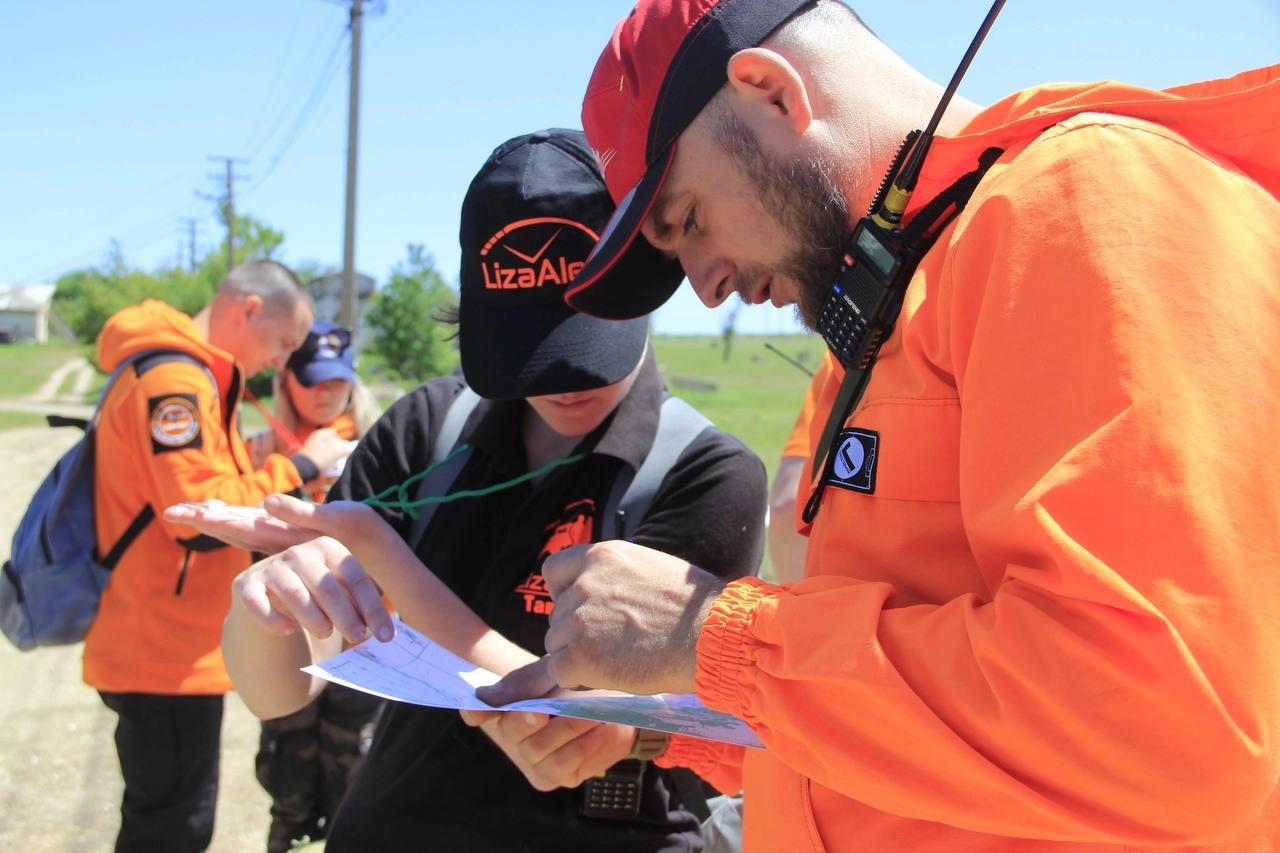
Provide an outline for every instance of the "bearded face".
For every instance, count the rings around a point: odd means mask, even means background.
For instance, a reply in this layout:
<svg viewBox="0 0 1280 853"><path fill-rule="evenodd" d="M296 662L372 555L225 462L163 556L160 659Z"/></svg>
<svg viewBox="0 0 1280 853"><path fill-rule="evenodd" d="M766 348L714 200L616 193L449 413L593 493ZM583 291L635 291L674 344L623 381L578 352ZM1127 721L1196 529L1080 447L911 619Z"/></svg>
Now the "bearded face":
<svg viewBox="0 0 1280 853"><path fill-rule="evenodd" d="M786 160L766 152L752 129L730 109L718 109L713 118L715 139L727 155L734 159L756 193L760 207L770 215L789 237L790 245L783 247L781 256L771 270L754 265L744 267L739 274L747 281L759 280L773 273L792 279L798 286L796 311L799 322L812 331L816 326L818 314L841 264L844 244L848 237L849 205L845 194L835 180L836 168L828 158L816 155Z"/></svg>

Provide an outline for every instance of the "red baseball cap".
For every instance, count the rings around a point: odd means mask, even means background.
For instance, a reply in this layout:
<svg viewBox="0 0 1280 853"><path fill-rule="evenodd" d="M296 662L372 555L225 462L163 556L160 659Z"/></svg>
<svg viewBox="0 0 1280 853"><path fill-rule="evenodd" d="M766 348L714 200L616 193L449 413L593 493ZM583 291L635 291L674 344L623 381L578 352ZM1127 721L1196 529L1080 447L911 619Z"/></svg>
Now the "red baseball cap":
<svg viewBox="0 0 1280 853"><path fill-rule="evenodd" d="M758 45L774 30L816 0L642 0L618 26L597 63L584 98L582 117L586 135L604 170L608 189L618 206L584 266L564 296L571 306L585 313L608 319L629 319L651 313L673 294L684 277L680 264L664 255L638 234L661 189L676 153L676 140L727 81L727 64L735 52Z"/></svg>

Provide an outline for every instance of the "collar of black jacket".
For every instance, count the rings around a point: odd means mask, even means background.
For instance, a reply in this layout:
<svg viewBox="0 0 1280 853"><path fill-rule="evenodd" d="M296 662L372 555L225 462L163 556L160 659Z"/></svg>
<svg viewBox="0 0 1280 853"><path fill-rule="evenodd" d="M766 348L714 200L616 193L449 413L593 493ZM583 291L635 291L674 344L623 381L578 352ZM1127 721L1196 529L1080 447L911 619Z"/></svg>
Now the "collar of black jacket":
<svg viewBox="0 0 1280 853"><path fill-rule="evenodd" d="M613 456L637 470L651 448L656 432L665 388L650 345L645 355L640 372L630 391L614 411L602 424L579 443L573 452ZM523 468L523 458L521 433L525 403L521 399L485 402L484 409L462 434L460 439L487 454L504 469Z"/></svg>

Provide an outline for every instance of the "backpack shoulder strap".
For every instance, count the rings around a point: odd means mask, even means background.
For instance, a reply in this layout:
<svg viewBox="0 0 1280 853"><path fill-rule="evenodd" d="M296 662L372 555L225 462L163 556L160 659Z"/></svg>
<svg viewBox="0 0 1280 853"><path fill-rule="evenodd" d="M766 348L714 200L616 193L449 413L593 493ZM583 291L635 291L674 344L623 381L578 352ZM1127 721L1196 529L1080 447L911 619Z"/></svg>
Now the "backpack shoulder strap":
<svg viewBox="0 0 1280 853"><path fill-rule="evenodd" d="M632 476L625 470L619 474L612 487L602 520L602 539L625 538L631 531L623 528L627 519L637 523L645 517L660 485L685 449L699 436L709 429L715 429L714 424L684 400L669 395L661 404L658 427L651 448L640 468Z"/></svg>
<svg viewBox="0 0 1280 853"><path fill-rule="evenodd" d="M215 378L208 366L195 357L183 351L158 349L141 351L126 358L115 368L105 384L99 396L92 419L85 431L96 427L101 411L102 405L119 376L132 365L139 377L159 364L177 361L185 362L201 368L208 378L216 399L218 395L218 386Z"/></svg>
<svg viewBox="0 0 1280 853"><path fill-rule="evenodd" d="M451 402L433 446L431 461L433 465L446 458L456 445L462 430L481 398L468 387L464 386L458 396ZM420 481L415 497L419 499L446 493L470 457L470 450L451 458L448 464L436 468ZM418 508L407 544L415 551L420 543L439 504L428 504Z"/></svg>
<svg viewBox="0 0 1280 853"><path fill-rule="evenodd" d="M672 395L664 399L660 409L659 420L653 443L643 463L633 477L625 467L613 484L602 520L602 539L613 539L626 537L646 515L663 480L689 445L706 431L715 429L714 424L684 400ZM673 768L665 771L683 805L701 822L711 817L702 781L687 768ZM632 529L625 529L626 520L632 520Z"/></svg>

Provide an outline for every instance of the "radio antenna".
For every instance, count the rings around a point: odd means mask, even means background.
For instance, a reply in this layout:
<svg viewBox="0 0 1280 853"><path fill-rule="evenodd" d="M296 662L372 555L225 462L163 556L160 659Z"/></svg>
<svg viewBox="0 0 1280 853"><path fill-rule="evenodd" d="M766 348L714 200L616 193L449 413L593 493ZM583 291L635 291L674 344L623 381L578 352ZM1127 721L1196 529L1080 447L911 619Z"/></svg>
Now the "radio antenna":
<svg viewBox="0 0 1280 853"><path fill-rule="evenodd" d="M969 66L1006 1L995 0L952 77L925 130L919 137L903 167L886 196L882 207L872 215L882 227L892 228L898 225L914 190L924 161L939 123Z"/></svg>

